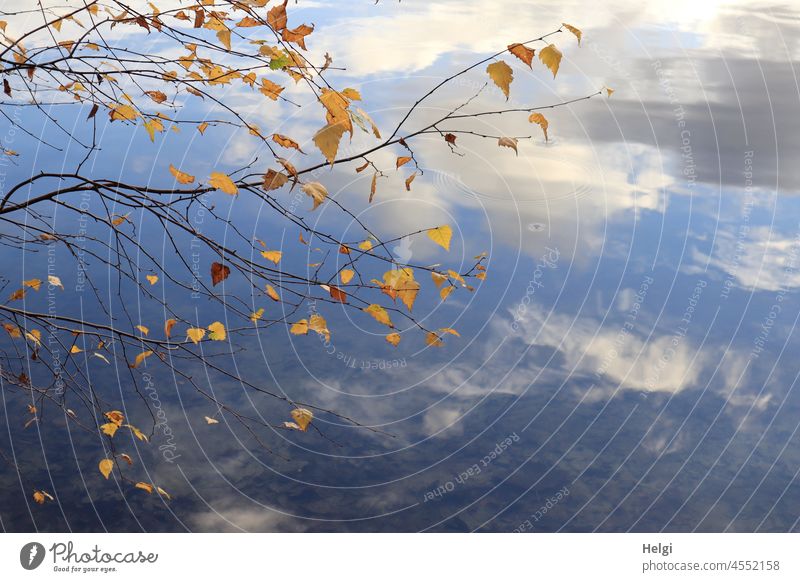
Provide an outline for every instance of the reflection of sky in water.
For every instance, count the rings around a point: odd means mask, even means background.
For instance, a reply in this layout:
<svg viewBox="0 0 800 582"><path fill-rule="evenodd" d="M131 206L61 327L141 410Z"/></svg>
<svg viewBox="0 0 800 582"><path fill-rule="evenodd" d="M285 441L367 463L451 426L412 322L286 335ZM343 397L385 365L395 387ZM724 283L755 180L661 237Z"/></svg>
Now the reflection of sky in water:
<svg viewBox="0 0 800 582"><path fill-rule="evenodd" d="M237 425L203 425L208 403L157 370L152 373L180 458L166 464L156 450L167 442L163 435L138 451L151 477L177 497L169 506L127 491L127 502L96 474L92 453L99 445L50 425L42 434L53 486L62 504L28 510L29 489L4 467L0 516L5 529L39 529L254 530L513 530L528 519L534 530L797 530L800 495L794 329L800 312L798 248L797 83L794 75L800 14L787 7L726 2L666 2L593 4L589 22L580 22L587 6L569 1L543 13L528 2L387 3L353 8L355 17L343 19L325 6L309 8L307 19L319 24L313 47L336 47L334 58L349 69L337 78L363 92L366 106L383 128L400 118L402 107L447 73L500 45L543 32L565 19L585 29L582 50L570 46L555 85L537 66L532 74L516 66L511 98L547 103L582 95L605 83L617 90L611 100L597 99L548 113L552 142L545 145L521 117L486 118L474 128L495 133L534 133L535 141L521 143L518 157L487 142L459 137L464 157L453 156L439 138L418 140L415 153L429 170L405 193L401 175L385 180L372 207L363 204L369 178L344 171L321 175L327 185L388 237L443 222L459 223L450 259L456 262L490 249L489 278L474 295L457 294L430 315L437 326L452 325L463 334L433 354L409 337L396 351L343 313L326 312L335 339L328 349L309 337L288 341L284 331L270 330L235 356L241 377L337 410L394 436L343 426L323 416L316 421L330 441L312 433L266 435L280 457L257 448ZM240 136L217 153L218 143L196 142L183 161L202 176L204 167L248 163L255 142ZM122 171L156 177L174 160L168 135L162 151L133 144ZM254 397L235 382L214 379L212 390L254 414L286 414L279 402ZM419 113L413 128L485 81L479 72ZM251 95L231 95L265 128L278 118ZM443 260L429 245L414 241L395 250L421 263ZM19 432L13 418L14 451L42 451L35 431ZM294 138L310 138L319 120L288 121ZM233 213L252 231L257 210L241 205ZM111 396L118 379L100 371L94 382ZM281 239L273 218L261 215L257 230ZM422 294L418 312L431 311L433 294ZM498 106L503 99L491 91L479 103ZM386 151L375 160L391 166L395 152ZM82 469L86 489L73 475Z"/></svg>

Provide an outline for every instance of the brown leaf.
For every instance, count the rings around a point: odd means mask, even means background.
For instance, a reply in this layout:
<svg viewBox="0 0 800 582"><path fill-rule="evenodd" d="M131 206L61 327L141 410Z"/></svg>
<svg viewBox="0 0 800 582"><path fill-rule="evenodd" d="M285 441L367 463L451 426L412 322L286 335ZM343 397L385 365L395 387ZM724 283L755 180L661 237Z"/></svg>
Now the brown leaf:
<svg viewBox="0 0 800 582"><path fill-rule="evenodd" d="M288 3L288 0L284 0L284 4L275 6L268 11L267 17L267 21L269 25L274 31L279 32L286 28L287 24L286 4Z"/></svg>
<svg viewBox="0 0 800 582"><path fill-rule="evenodd" d="M269 169L265 175L263 185L264 189L268 191L278 189L287 183L288 177L284 174L271 169Z"/></svg>
<svg viewBox="0 0 800 582"><path fill-rule="evenodd" d="M506 137L502 137L498 139L498 146L508 147L514 150L516 154L518 154L517 147L517 139L513 138Z"/></svg>
<svg viewBox="0 0 800 582"><path fill-rule="evenodd" d="M508 46L510 53L532 68L532 60L535 53L534 49L530 49L522 44L518 43L515 43Z"/></svg>
<svg viewBox="0 0 800 582"><path fill-rule="evenodd" d="M272 140L279 145L285 148L292 148L302 153L306 153L301 150L301 149L298 143L291 139L283 135L277 133L272 135Z"/></svg>
<svg viewBox="0 0 800 582"><path fill-rule="evenodd" d="M212 285L215 286L222 281L228 278L230 274L230 268L227 266L217 262L213 262L211 266Z"/></svg>
<svg viewBox="0 0 800 582"><path fill-rule="evenodd" d="M303 24L294 29L285 28L282 32L282 39L287 42L294 42L304 50L307 50L305 43L305 37L312 33L314 29L313 26L310 26Z"/></svg>

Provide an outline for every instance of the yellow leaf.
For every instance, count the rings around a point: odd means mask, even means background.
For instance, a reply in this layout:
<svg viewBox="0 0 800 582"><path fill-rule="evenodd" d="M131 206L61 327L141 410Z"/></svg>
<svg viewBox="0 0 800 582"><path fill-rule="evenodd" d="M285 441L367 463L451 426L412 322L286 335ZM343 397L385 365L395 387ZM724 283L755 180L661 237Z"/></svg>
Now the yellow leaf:
<svg viewBox="0 0 800 582"><path fill-rule="evenodd" d="M145 93L155 102L159 104L163 103L167 98L167 97L163 92L159 91L146 91Z"/></svg>
<svg viewBox="0 0 800 582"><path fill-rule="evenodd" d="M226 331L224 325L220 322L215 322L208 326L210 340L222 341L226 339Z"/></svg>
<svg viewBox="0 0 800 582"><path fill-rule="evenodd" d="M137 325L136 328L138 330L144 335L148 335L149 333L149 328L148 328L145 326L141 325Z"/></svg>
<svg viewBox="0 0 800 582"><path fill-rule="evenodd" d="M156 118L152 118L145 122L144 126L152 142L154 142L155 133L158 132L160 133L164 131L164 127L162 121Z"/></svg>
<svg viewBox="0 0 800 582"><path fill-rule="evenodd" d="M252 313L251 312L250 318L251 322L255 323L262 318L264 312L264 308L259 308L258 310Z"/></svg>
<svg viewBox="0 0 800 582"><path fill-rule="evenodd" d="M227 29L217 31L217 37L219 40L225 47L227 51L231 51L231 31Z"/></svg>
<svg viewBox="0 0 800 582"><path fill-rule="evenodd" d="M569 31L576 36L578 43L579 47L581 43L582 34L582 31L575 27L571 25L566 23L562 23L563 26Z"/></svg>
<svg viewBox="0 0 800 582"><path fill-rule="evenodd" d="M434 242L448 251L450 250L450 243L452 236L452 231L451 227L447 225L444 225L439 227L427 230L428 237Z"/></svg>
<svg viewBox="0 0 800 582"><path fill-rule="evenodd" d="M320 314L315 314L310 317L308 324L308 329L312 330L325 337L326 341L330 341L330 332L327 327L327 322Z"/></svg>
<svg viewBox="0 0 800 582"><path fill-rule="evenodd" d="M146 350L137 355L134 362L130 367L132 368L136 368L148 357L153 354L153 350Z"/></svg>
<svg viewBox="0 0 800 582"><path fill-rule="evenodd" d="M537 112L533 112L529 117L529 122L538 124L542 128L546 141L548 140L548 129L549 123L543 114Z"/></svg>
<svg viewBox="0 0 800 582"><path fill-rule="evenodd" d="M47 500L54 501L54 497L50 494L48 492L44 491L35 490L33 494L33 498L36 503L43 505Z"/></svg>
<svg viewBox="0 0 800 582"><path fill-rule="evenodd" d="M34 344L39 345L41 344L41 332L37 328L25 333L27 339L31 340Z"/></svg>
<svg viewBox="0 0 800 582"><path fill-rule="evenodd" d="M410 268L388 270L383 276L383 282L378 282L383 292L393 299L399 298L411 312L420 286L414 279L413 270Z"/></svg>
<svg viewBox="0 0 800 582"><path fill-rule="evenodd" d="M280 261L282 256L282 252L275 250L266 250L261 252L261 256L277 265Z"/></svg>
<svg viewBox="0 0 800 582"><path fill-rule="evenodd" d="M433 271L432 270L431 275L432 279L437 288L440 288L448 279L447 275Z"/></svg>
<svg viewBox="0 0 800 582"><path fill-rule="evenodd" d="M133 466L133 461L131 457L127 454L123 453L118 456L120 457L125 461L126 461L129 466Z"/></svg>
<svg viewBox="0 0 800 582"><path fill-rule="evenodd" d="M562 57L562 53L552 43L539 52L539 58L543 64L551 70L554 78L558 71Z"/></svg>
<svg viewBox="0 0 800 582"><path fill-rule="evenodd" d="M152 485L148 483L144 482L137 482L134 487L144 490L149 494L153 494L152 493L154 489Z"/></svg>
<svg viewBox="0 0 800 582"><path fill-rule="evenodd" d="M458 273L452 270L448 270L448 275L453 279L459 282L463 285L465 285L465 281L463 277Z"/></svg>
<svg viewBox="0 0 800 582"><path fill-rule="evenodd" d="M24 288L20 288L14 292L9 296L9 301L14 301L19 300L25 297L26 292Z"/></svg>
<svg viewBox="0 0 800 582"><path fill-rule="evenodd" d="M109 113L111 121L118 120L122 120L135 121L140 115L131 105L118 105L111 108Z"/></svg>
<svg viewBox="0 0 800 582"><path fill-rule="evenodd" d="M121 411L113 410L104 413L104 416L110 421L120 427L125 418Z"/></svg>
<svg viewBox="0 0 800 582"><path fill-rule="evenodd" d="M209 125L207 122L202 122L197 126L197 130L202 134L200 135L204 135L204 131L206 130Z"/></svg>
<svg viewBox="0 0 800 582"><path fill-rule="evenodd" d="M278 189L287 183L288 177L284 174L271 169L269 169L264 176L263 186L267 191Z"/></svg>
<svg viewBox="0 0 800 582"><path fill-rule="evenodd" d="M291 411L291 415L294 420L300 428L301 431L306 431L308 426L313 420L313 414L310 410L303 408L297 408Z"/></svg>
<svg viewBox="0 0 800 582"><path fill-rule="evenodd" d="M107 364L110 364L109 360L102 354L96 352L92 354L93 356L98 358L102 360Z"/></svg>
<svg viewBox="0 0 800 582"><path fill-rule="evenodd" d="M402 156L397 158L396 163L396 169L398 169L412 160L412 156Z"/></svg>
<svg viewBox="0 0 800 582"><path fill-rule="evenodd" d="M276 133L272 135L272 140L279 145L285 148L289 148L294 149L303 153L298 143L291 139L286 136Z"/></svg>
<svg viewBox="0 0 800 582"><path fill-rule="evenodd" d="M401 339L401 337L399 333L390 333L392 334L388 334L385 338L387 342L394 346L396 346L400 343Z"/></svg>
<svg viewBox="0 0 800 582"><path fill-rule="evenodd" d="M606 87L605 90L607 92L607 96L609 97L614 93L614 89L613 89Z"/></svg>
<svg viewBox="0 0 800 582"><path fill-rule="evenodd" d="M340 273L340 279L342 284L348 284L352 279L355 273L353 270L347 269L343 269Z"/></svg>
<svg viewBox="0 0 800 582"><path fill-rule="evenodd" d="M128 214L122 215L116 215L117 217L110 222L114 226L118 226L127 221L130 214L129 212Z"/></svg>
<svg viewBox="0 0 800 582"><path fill-rule="evenodd" d="M177 323L177 319L168 319L165 321L164 328L164 332L166 337L169 338L171 333L172 327Z"/></svg>
<svg viewBox="0 0 800 582"><path fill-rule="evenodd" d="M156 284L160 278L156 275L146 275L146 278L151 285L151 286Z"/></svg>
<svg viewBox="0 0 800 582"><path fill-rule="evenodd" d="M502 90L508 100L510 85L513 80L513 72L511 68L508 64L501 60L488 65L486 71L494 83Z"/></svg>
<svg viewBox="0 0 800 582"><path fill-rule="evenodd" d="M219 424L219 421L213 418L206 416L204 418L207 424L210 425L215 424Z"/></svg>
<svg viewBox="0 0 800 582"><path fill-rule="evenodd" d="M429 332L426 336L426 344L432 346L436 347L440 347L444 344L441 339L437 334L433 332Z"/></svg>
<svg viewBox="0 0 800 582"><path fill-rule="evenodd" d="M182 184L194 183L195 177L181 171L177 169L170 163L169 170L178 182Z"/></svg>
<svg viewBox="0 0 800 582"><path fill-rule="evenodd" d="M452 293L455 288L454 286L449 286L442 288L440 291L440 296L442 300L442 301L446 300L448 296Z"/></svg>
<svg viewBox="0 0 800 582"><path fill-rule="evenodd" d="M267 295L272 299L277 302L281 301L279 296L275 290L271 285L267 284L265 288Z"/></svg>
<svg viewBox="0 0 800 582"><path fill-rule="evenodd" d="M460 337L460 335L455 329L451 328L441 328L440 327L439 332L453 335L457 337Z"/></svg>
<svg viewBox="0 0 800 582"><path fill-rule="evenodd" d="M213 187L224 192L225 194L234 195L238 194L238 189L229 176L223 173L213 172L210 175L209 184Z"/></svg>
<svg viewBox="0 0 800 582"><path fill-rule="evenodd" d="M100 426L101 431L108 436L113 437L117 431L119 427L116 423L112 422L104 424Z"/></svg>
<svg viewBox="0 0 800 582"><path fill-rule="evenodd" d="M519 43L515 43L507 46L510 53L532 68L532 60L534 56L535 51Z"/></svg>
<svg viewBox="0 0 800 582"><path fill-rule="evenodd" d="M338 150L339 144L343 135L346 130L345 124L341 123L336 123L331 125L327 125L318 131L313 138L314 143L330 164L333 165Z"/></svg>
<svg viewBox="0 0 800 582"><path fill-rule="evenodd" d="M517 148L517 144L518 140L515 138L506 137L502 137L498 139L498 146L502 146L510 148L514 150L517 155L518 153Z"/></svg>
<svg viewBox="0 0 800 582"><path fill-rule="evenodd" d="M373 244L371 240L367 239L362 242L358 245L359 249L366 251L368 251L372 249L373 248Z"/></svg>
<svg viewBox="0 0 800 582"><path fill-rule="evenodd" d="M148 438L147 437L143 432L133 425L128 424L123 426L129 428L138 439L143 441L148 442Z"/></svg>
<svg viewBox="0 0 800 582"><path fill-rule="evenodd" d="M42 282L39 278L36 278L32 279L23 281L23 286L29 287L33 289L38 292L41 286Z"/></svg>
<svg viewBox="0 0 800 582"><path fill-rule="evenodd" d="M83 350L78 347L77 345L73 345L70 350L70 353L73 354L81 353Z"/></svg>
<svg viewBox="0 0 800 582"><path fill-rule="evenodd" d="M394 326L387 311L381 306L377 304L372 304L362 310L371 315L376 321L391 328L395 327Z"/></svg>
<svg viewBox="0 0 800 582"><path fill-rule="evenodd" d="M102 475L107 479L108 479L113 469L113 461L109 459L104 459L99 462L99 469Z"/></svg>
<svg viewBox="0 0 800 582"><path fill-rule="evenodd" d="M20 329L18 326L8 323L4 323L3 326L4 328L10 336L10 337L15 339L20 338L22 334Z"/></svg>
<svg viewBox="0 0 800 582"><path fill-rule="evenodd" d="M171 497L169 493L167 493L164 489L160 487L156 487L157 492L161 495L171 500Z"/></svg>
<svg viewBox="0 0 800 582"><path fill-rule="evenodd" d="M324 202L328 195L327 189L320 182L309 182L311 183L304 184L301 189L305 194L312 198L313 202L313 206L312 210L315 209Z"/></svg>
<svg viewBox="0 0 800 582"><path fill-rule="evenodd" d="M308 321L305 319L301 319L301 320L292 325L290 329L290 333L294 335L304 335L308 333Z"/></svg>
<svg viewBox="0 0 800 582"><path fill-rule="evenodd" d="M284 88L266 78L262 78L261 85L259 91L266 96L274 101L277 100L280 94L284 89Z"/></svg>

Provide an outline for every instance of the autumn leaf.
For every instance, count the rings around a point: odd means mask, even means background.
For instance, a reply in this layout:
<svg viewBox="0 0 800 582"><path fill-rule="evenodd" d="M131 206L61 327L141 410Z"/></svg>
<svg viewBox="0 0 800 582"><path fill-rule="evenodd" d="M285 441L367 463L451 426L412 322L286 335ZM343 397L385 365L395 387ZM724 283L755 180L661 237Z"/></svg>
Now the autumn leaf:
<svg viewBox="0 0 800 582"><path fill-rule="evenodd" d="M155 91L147 91L145 92L155 103L160 104L164 102L168 98L163 92L154 90Z"/></svg>
<svg viewBox="0 0 800 582"><path fill-rule="evenodd" d="M272 250L266 250L261 252L262 257L272 262L277 265L280 261L282 257L282 251Z"/></svg>
<svg viewBox="0 0 800 582"><path fill-rule="evenodd" d="M535 53L534 49L531 49L519 43L515 43L507 46L510 53L532 68L532 60Z"/></svg>
<svg viewBox="0 0 800 582"><path fill-rule="evenodd" d="M401 337L399 333L389 333L385 338L387 342L396 347L400 342L401 341Z"/></svg>
<svg viewBox="0 0 800 582"><path fill-rule="evenodd" d="M127 425L122 425L130 429L131 431L136 437L137 438L142 441L148 442L148 438L147 437L141 430L134 426L129 424L125 424Z"/></svg>
<svg viewBox="0 0 800 582"><path fill-rule="evenodd" d="M287 183L288 178L285 174L274 171L276 170L269 169L264 176L263 186L265 190L269 191L277 189L281 187Z"/></svg>
<svg viewBox="0 0 800 582"><path fill-rule="evenodd" d="M411 311L420 287L419 283L414 280L413 270L410 268L388 270L383 276L383 281L372 280L374 283L378 284L383 292L393 299L400 298L410 312Z"/></svg>
<svg viewBox="0 0 800 582"><path fill-rule="evenodd" d="M411 184L417 176L417 172L413 172L405 181L405 185L406 191L411 191Z"/></svg>
<svg viewBox="0 0 800 582"><path fill-rule="evenodd" d="M291 139L283 135L276 133L272 135L272 140L279 145L285 148L291 148L303 153L298 143Z"/></svg>
<svg viewBox="0 0 800 582"><path fill-rule="evenodd" d="M288 0L284 0L283 5L278 5L270 9L267 14L267 23L275 32L280 32L287 27L287 16L285 8Z"/></svg>
<svg viewBox="0 0 800 582"><path fill-rule="evenodd" d="M451 227L447 225L444 225L439 227L427 230L428 237L434 242L448 251L450 250L450 244L452 236L452 231Z"/></svg>
<svg viewBox="0 0 800 582"><path fill-rule="evenodd" d="M31 288L35 291L39 291L40 287L41 287L42 281L37 278L26 280L22 282L23 286Z"/></svg>
<svg viewBox="0 0 800 582"><path fill-rule="evenodd" d="M37 346L41 345L41 331L37 329L33 329L29 332L25 332L25 337L31 341Z"/></svg>
<svg viewBox="0 0 800 582"><path fill-rule="evenodd" d="M609 97L614 93L614 89L608 88L610 87L605 87L605 90L607 94L607 97Z"/></svg>
<svg viewBox="0 0 800 582"><path fill-rule="evenodd" d="M492 80L504 93L507 99L509 98L509 93L510 85L513 80L513 72L510 66L504 61L501 60L488 65L486 71Z"/></svg>
<svg viewBox="0 0 800 582"><path fill-rule="evenodd" d="M208 128L209 124L206 122L202 122L197 126L197 130L202 134L200 135L204 135L205 130Z"/></svg>
<svg viewBox="0 0 800 582"><path fill-rule="evenodd" d="M310 317L308 324L308 329L312 330L325 337L326 341L330 341L330 332L327 327L327 322L320 314L315 314Z"/></svg>
<svg viewBox="0 0 800 582"><path fill-rule="evenodd" d="M529 122L538 124L542 128L546 141L548 141L548 128L549 124L548 121L543 114L537 112L533 112L529 117Z"/></svg>
<svg viewBox="0 0 800 582"><path fill-rule="evenodd" d="M320 182L310 182L302 186L301 189L305 194L312 198L313 202L313 206L312 210L316 209L321 204L322 204L328 195L327 189Z"/></svg>
<svg viewBox="0 0 800 582"><path fill-rule="evenodd" d="M550 69L553 74L553 78L555 78L559 68L562 56L562 54L552 43L539 52L539 58L544 65Z"/></svg>
<svg viewBox="0 0 800 582"><path fill-rule="evenodd" d="M302 319L294 324L290 327L290 332L294 335L307 335L309 327L308 326L308 322L306 319Z"/></svg>
<svg viewBox="0 0 800 582"><path fill-rule="evenodd" d="M514 150L518 156L517 146L518 140L515 138L506 137L502 137L498 139L498 146L502 146L510 148Z"/></svg>
<svg viewBox="0 0 800 582"><path fill-rule="evenodd" d="M20 338L22 335L20 328L17 326L9 323L5 323L2 325L12 339Z"/></svg>
<svg viewBox="0 0 800 582"><path fill-rule="evenodd" d="M223 173L213 172L210 175L209 184L213 187L224 192L225 194L234 195L238 194L238 189L229 176Z"/></svg>
<svg viewBox="0 0 800 582"><path fill-rule="evenodd" d="M562 27L563 26L570 32L576 36L578 43L579 47L581 43L582 34L582 31L575 27L571 25L566 23L562 23Z"/></svg>
<svg viewBox="0 0 800 582"><path fill-rule="evenodd" d="M111 121L120 120L135 121L140 115L131 105L118 105L110 109L109 114Z"/></svg>
<svg viewBox="0 0 800 582"><path fill-rule="evenodd" d="M164 328L164 332L166 337L169 338L171 334L171 331L173 327L177 322L177 320L175 319L170 318L165 321Z"/></svg>
<svg viewBox="0 0 800 582"><path fill-rule="evenodd" d="M175 178L178 183L185 184L194 183L195 177L189 174L183 172L174 167L171 163L170 163L169 170Z"/></svg>
<svg viewBox="0 0 800 582"><path fill-rule="evenodd" d="M121 426L125 418L122 412L115 410L104 412L104 416L110 421L118 426Z"/></svg>
<svg viewBox="0 0 800 582"><path fill-rule="evenodd" d="M442 284L448 281L447 275L433 271L432 270L431 275L432 279L436 287L439 288L443 285Z"/></svg>
<svg viewBox="0 0 800 582"><path fill-rule="evenodd" d="M381 306L377 304L372 304L362 310L367 313L373 317L378 322L391 328L394 328L394 324L392 323L389 315L387 311Z"/></svg>
<svg viewBox="0 0 800 582"><path fill-rule="evenodd" d="M146 275L146 279L147 279L151 286L156 284L160 278L156 275Z"/></svg>
<svg viewBox="0 0 800 582"><path fill-rule="evenodd" d="M12 293L9 297L9 301L14 301L22 299L25 297L26 292L24 288L20 288Z"/></svg>
<svg viewBox="0 0 800 582"><path fill-rule="evenodd" d="M48 500L54 501L54 497L46 491L41 490L34 490L33 494L33 498L36 503L42 505Z"/></svg>
<svg viewBox="0 0 800 582"><path fill-rule="evenodd" d="M450 286L444 287L440 290L440 297L442 301L446 300L449 295L454 291L455 287L451 285Z"/></svg>
<svg viewBox="0 0 800 582"><path fill-rule="evenodd" d="M216 262L212 262L211 268L212 286L215 286L222 281L228 278L230 274L230 268L227 266Z"/></svg>
<svg viewBox="0 0 800 582"><path fill-rule="evenodd" d="M314 29L313 26L309 26L304 24L292 29L285 28L282 32L282 40L295 43L304 50L307 50L305 43L305 37L312 33Z"/></svg>
<svg viewBox="0 0 800 582"><path fill-rule="evenodd" d="M359 249L366 251L370 251L373 247L373 244L371 240L368 239L363 241L358 245Z"/></svg>
<svg viewBox="0 0 800 582"><path fill-rule="evenodd" d="M278 302L280 301L280 298L278 294L275 290L271 285L267 284L265 287L265 290L268 296L275 301Z"/></svg>
<svg viewBox="0 0 800 582"><path fill-rule="evenodd" d="M100 426L101 431L108 436L113 437L119 428L119 425L113 422L109 422L101 425Z"/></svg>
<svg viewBox="0 0 800 582"><path fill-rule="evenodd" d="M297 408L292 410L290 414L299 427L301 431L306 431L309 425L313 419L313 414L310 410L303 408Z"/></svg>
<svg viewBox="0 0 800 582"><path fill-rule="evenodd" d="M206 422L208 425L219 424L219 421L216 419L206 416L204 418Z"/></svg>
<svg viewBox="0 0 800 582"><path fill-rule="evenodd" d="M155 133L161 133L164 131L164 127L162 121L156 118L153 118L148 120L144 123L144 127L148 133L151 142L154 142Z"/></svg>
<svg viewBox="0 0 800 582"><path fill-rule="evenodd" d="M352 279L355 273L353 270L347 269L343 269L340 273L340 280L342 284L348 284Z"/></svg>
<svg viewBox="0 0 800 582"><path fill-rule="evenodd" d="M112 459L104 459L100 461L98 466L101 473L106 479L108 479L113 469L114 465Z"/></svg>
<svg viewBox="0 0 800 582"><path fill-rule="evenodd" d="M136 328L138 330L144 335L148 335L149 333L149 328L148 328L145 326L141 325L137 325Z"/></svg>
<svg viewBox="0 0 800 582"><path fill-rule="evenodd" d="M77 354L83 352L83 350L76 345L73 345L70 349L70 354Z"/></svg>
<svg viewBox="0 0 800 582"><path fill-rule="evenodd" d="M446 327L447 328L439 328L439 332L446 334L450 334L460 338L460 334L455 329Z"/></svg>
<svg viewBox="0 0 800 582"><path fill-rule="evenodd" d="M318 131L313 138L314 143L330 164L333 166L341 139L347 128L344 123L336 123L331 125L327 125Z"/></svg>
<svg viewBox="0 0 800 582"><path fill-rule="evenodd" d="M148 357L153 354L153 350L146 350L137 355L135 359L133 364L130 365L131 368L136 368Z"/></svg>
<svg viewBox="0 0 800 582"><path fill-rule="evenodd" d="M434 332L429 332L426 336L426 344L430 346L436 347L440 347L444 344L440 337Z"/></svg>
<svg viewBox="0 0 800 582"><path fill-rule="evenodd" d="M396 169L398 169L412 160L412 156L402 156L397 158L396 163Z"/></svg>
<svg viewBox="0 0 800 582"><path fill-rule="evenodd" d="M261 82L261 86L258 90L267 97L276 102L280 95L280 94L285 88L277 84L266 78L262 78Z"/></svg>
<svg viewBox="0 0 800 582"><path fill-rule="evenodd" d="M221 341L226 340L226 331L224 325L220 322L214 322L208 326L209 333L208 336L210 340Z"/></svg>
<svg viewBox="0 0 800 582"><path fill-rule="evenodd" d="M341 303L347 303L347 295L343 291L338 288L334 286L329 286L329 293L332 299Z"/></svg>
<svg viewBox="0 0 800 582"><path fill-rule="evenodd" d="M148 483L144 482L138 482L134 484L136 488L141 489L145 491L149 494L153 494L152 493L154 489L152 485Z"/></svg>
<svg viewBox="0 0 800 582"><path fill-rule="evenodd" d="M251 312L250 318L251 322L255 324L261 319L264 313L264 308L259 308L258 310L252 313Z"/></svg>
<svg viewBox="0 0 800 582"><path fill-rule="evenodd" d="M187 331L187 337L195 344L199 343L202 340L206 333L206 330L202 328L189 328Z"/></svg>

